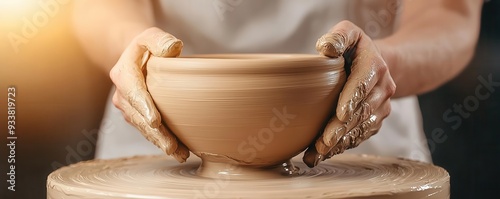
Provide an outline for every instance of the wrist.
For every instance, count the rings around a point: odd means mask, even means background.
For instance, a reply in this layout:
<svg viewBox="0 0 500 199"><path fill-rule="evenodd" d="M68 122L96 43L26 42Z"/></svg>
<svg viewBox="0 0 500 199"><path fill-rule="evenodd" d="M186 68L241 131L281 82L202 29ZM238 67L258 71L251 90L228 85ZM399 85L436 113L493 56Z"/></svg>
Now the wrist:
<svg viewBox="0 0 500 199"><path fill-rule="evenodd" d="M387 41L383 39L379 39L381 40L375 40L374 42L382 57L387 65L388 69L388 70L396 85L398 85L398 83L401 78L400 68L402 64L401 63L401 55L400 53L394 45L392 45ZM398 93L397 90L395 94L393 97L398 97Z"/></svg>
<svg viewBox="0 0 500 199"><path fill-rule="evenodd" d="M392 45L388 44L389 43L383 40L375 40L374 43L379 51L382 57L386 63L391 73L396 71L396 67L398 64L398 53Z"/></svg>

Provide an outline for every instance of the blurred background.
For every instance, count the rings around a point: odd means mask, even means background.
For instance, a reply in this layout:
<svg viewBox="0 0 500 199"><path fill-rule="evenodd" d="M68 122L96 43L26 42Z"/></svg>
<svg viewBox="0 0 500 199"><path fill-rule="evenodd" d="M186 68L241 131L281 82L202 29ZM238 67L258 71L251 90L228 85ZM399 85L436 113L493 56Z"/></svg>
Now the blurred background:
<svg viewBox="0 0 500 199"><path fill-rule="evenodd" d="M70 23L72 6L70 1L40 0L0 0L0 89L2 93L0 99L0 140L1 144L0 155L0 198L4 199L17 198L45 198L45 183L47 175L55 169L61 166L93 158L95 142L90 136L96 136L104 109L105 102L111 85L108 75L88 61L73 35ZM7 138L7 90L8 86L15 86L16 90L16 163L16 191L12 192L7 189L7 158L9 151L6 146ZM58 9L51 8L52 12L48 12L39 2L54 2Z"/></svg>
<svg viewBox="0 0 500 199"><path fill-rule="evenodd" d="M47 175L54 170L62 166L93 158L96 137L104 110L104 106L111 84L108 75L88 60L74 37L71 27L71 19L72 5L70 0L44 0L36 1L0 0L0 88L2 93L0 99L0 138L1 142L0 159L0 198L45 198L45 183ZM431 141L434 132L441 132L442 139L430 143L434 163L450 171L451 179L452 198L493 198L500 189L500 131L500 87L494 87L489 96L478 99L475 89L481 84L480 78L488 79L491 75L492 80L500 83L500 1L490 1L484 5L480 40L475 57L469 66L458 77L435 91L419 96L426 134ZM9 171L7 161L9 150L7 146L7 89L10 85L16 87L16 181L15 192L9 191L6 179ZM470 108L463 114L454 112L454 107L459 105ZM52 2L54 7L49 9L41 2Z"/></svg>
<svg viewBox="0 0 500 199"><path fill-rule="evenodd" d="M494 82L500 82L500 1L494 0L485 2L483 8L480 38L476 50L475 56L467 68L456 78L434 91L420 96L419 100L424 122L424 129L428 140L432 138L434 132L442 132L445 136L442 143L434 142L429 144L434 164L442 166L450 173L452 198L497 198L500 190L500 135L500 87L499 83L490 90L488 97L486 93L477 93L476 87L486 87L480 79L487 80L491 77ZM462 113L454 109L462 105Z"/></svg>

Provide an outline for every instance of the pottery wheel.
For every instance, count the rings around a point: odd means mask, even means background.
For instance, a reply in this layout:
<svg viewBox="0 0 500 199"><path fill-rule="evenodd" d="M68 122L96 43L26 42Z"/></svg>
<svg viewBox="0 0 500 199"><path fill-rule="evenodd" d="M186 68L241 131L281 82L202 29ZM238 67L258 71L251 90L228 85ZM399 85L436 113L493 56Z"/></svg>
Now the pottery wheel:
<svg viewBox="0 0 500 199"><path fill-rule="evenodd" d="M295 165L301 169L301 173L296 176L285 176L274 179L241 180L200 178L195 173L200 160L191 160L183 164L178 164L175 160L161 156L141 156L123 159L87 161L61 168L49 175L47 185L47 198L449 198L449 175L444 169L429 164L395 158L343 154L323 162L316 167L311 169L298 161L294 161Z"/></svg>

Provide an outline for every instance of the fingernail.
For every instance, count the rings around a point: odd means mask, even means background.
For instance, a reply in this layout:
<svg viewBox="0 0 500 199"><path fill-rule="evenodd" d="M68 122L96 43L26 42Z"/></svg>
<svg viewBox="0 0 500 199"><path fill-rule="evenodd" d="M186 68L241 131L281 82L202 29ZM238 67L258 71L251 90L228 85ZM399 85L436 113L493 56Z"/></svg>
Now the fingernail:
<svg viewBox="0 0 500 199"><path fill-rule="evenodd" d="M181 147L180 145L173 155L174 158L180 163L181 163L185 162L190 155L189 150L183 144Z"/></svg>
<svg viewBox="0 0 500 199"><path fill-rule="evenodd" d="M168 48L167 57L177 57L181 54L183 46L183 42L181 40L177 39L176 40L172 42Z"/></svg>
<svg viewBox="0 0 500 199"><path fill-rule="evenodd" d="M328 33L319 38L316 44L316 50L321 54L332 58L336 58L342 56L344 49L343 43L339 41L338 35L334 34Z"/></svg>
<svg viewBox="0 0 500 199"><path fill-rule="evenodd" d="M149 121L151 126L155 128L157 128L161 126L161 117L159 112L155 110L157 109L156 108L151 111L153 113L148 114L148 121Z"/></svg>
<svg viewBox="0 0 500 199"><path fill-rule="evenodd" d="M314 165L313 163L314 167L318 165L320 162L324 160L324 156L320 154L317 154L315 158Z"/></svg>
<svg viewBox="0 0 500 199"><path fill-rule="evenodd" d="M160 126L161 122L161 117L159 112L158 112L154 103L152 100L146 100L146 107L144 107L145 116L150 125L154 128L156 128ZM150 94L148 93L147 93L148 95Z"/></svg>
<svg viewBox="0 0 500 199"><path fill-rule="evenodd" d="M341 109L341 114L339 114L339 120L346 122L352 119L353 113L356 106L356 102L352 99L347 102L349 103L344 104Z"/></svg>
<svg viewBox="0 0 500 199"><path fill-rule="evenodd" d="M321 44L319 49L318 50L322 55L330 57L337 57L337 55L333 45L332 44L328 42L325 42Z"/></svg>

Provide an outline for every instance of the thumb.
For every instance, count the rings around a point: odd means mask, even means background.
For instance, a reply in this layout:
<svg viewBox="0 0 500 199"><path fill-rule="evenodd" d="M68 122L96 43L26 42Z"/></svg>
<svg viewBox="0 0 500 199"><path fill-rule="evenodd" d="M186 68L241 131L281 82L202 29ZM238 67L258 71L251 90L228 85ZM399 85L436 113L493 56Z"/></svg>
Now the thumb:
<svg viewBox="0 0 500 199"><path fill-rule="evenodd" d="M158 28L154 27L146 30L136 37L129 45L122 54L116 66L111 70L110 75L117 88L126 98L129 102L146 120L151 127L156 128L161 124L161 119L160 114L156 108L147 90L147 86L145 84L144 75L141 71L149 57L150 54L159 57L175 57L180 55L183 45L180 40Z"/></svg>
<svg viewBox="0 0 500 199"><path fill-rule="evenodd" d="M361 29L349 21L342 21L334 26L329 33L324 34L321 38L319 38L316 44L316 50L321 54L329 57L336 58L344 55L344 53L351 49L355 48L356 44L360 39L363 33Z"/></svg>
<svg viewBox="0 0 500 199"><path fill-rule="evenodd" d="M147 29L143 34L141 34L137 39L138 44L147 49L153 56L160 57L176 57L180 55L183 47L183 42L170 34L165 32L158 28L155 27Z"/></svg>

